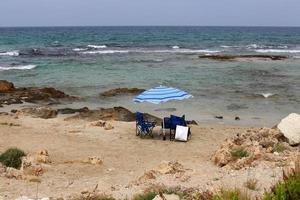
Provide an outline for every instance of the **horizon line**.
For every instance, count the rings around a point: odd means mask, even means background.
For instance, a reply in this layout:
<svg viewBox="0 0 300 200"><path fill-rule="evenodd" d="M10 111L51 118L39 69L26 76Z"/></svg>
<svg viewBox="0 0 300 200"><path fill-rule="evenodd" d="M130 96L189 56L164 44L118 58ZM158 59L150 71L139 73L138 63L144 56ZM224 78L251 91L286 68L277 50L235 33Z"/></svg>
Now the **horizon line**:
<svg viewBox="0 0 300 200"><path fill-rule="evenodd" d="M36 25L38 26L33 25L27 26L3 26L0 25L0 28L39 28L62 27L234 27L239 27L252 28L250 27L257 28L261 27L270 28L300 28L300 25L291 26L279 25L274 26L272 25Z"/></svg>

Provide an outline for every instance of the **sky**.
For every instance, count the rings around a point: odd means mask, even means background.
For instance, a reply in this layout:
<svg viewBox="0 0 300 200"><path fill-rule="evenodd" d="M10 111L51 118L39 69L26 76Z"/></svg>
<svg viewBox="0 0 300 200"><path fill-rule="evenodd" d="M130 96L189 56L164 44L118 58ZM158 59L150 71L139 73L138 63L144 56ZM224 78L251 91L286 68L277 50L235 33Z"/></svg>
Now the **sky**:
<svg viewBox="0 0 300 200"><path fill-rule="evenodd" d="M164 25L177 26L175 25L212 26L300 26L300 0L0 0L0 26L121 26L134 25L139 26Z"/></svg>

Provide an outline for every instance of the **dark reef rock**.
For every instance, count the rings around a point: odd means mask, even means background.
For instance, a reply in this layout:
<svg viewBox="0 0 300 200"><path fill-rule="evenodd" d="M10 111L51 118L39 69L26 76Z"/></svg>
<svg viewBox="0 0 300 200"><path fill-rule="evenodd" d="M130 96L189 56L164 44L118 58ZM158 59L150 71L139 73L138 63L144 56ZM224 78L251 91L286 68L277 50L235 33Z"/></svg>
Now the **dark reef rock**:
<svg viewBox="0 0 300 200"><path fill-rule="evenodd" d="M136 94L137 94L141 93L145 91L144 89L134 88L115 88L117 89L112 89L104 92L100 94L100 96L105 97L111 97L119 95Z"/></svg>
<svg viewBox="0 0 300 200"><path fill-rule="evenodd" d="M215 116L216 119L223 119L223 116Z"/></svg>
<svg viewBox="0 0 300 200"><path fill-rule="evenodd" d="M51 118L55 118L57 115L57 111L51 108L47 107L37 107L35 108L25 108L18 112L22 114L27 115L38 118L48 119Z"/></svg>
<svg viewBox="0 0 300 200"><path fill-rule="evenodd" d="M200 55L199 58L202 58L215 60L224 61L232 61L242 59L251 59L255 60L256 59L273 60L281 60L288 59L288 56L274 55L239 55L222 55L219 54L215 55Z"/></svg>
<svg viewBox="0 0 300 200"><path fill-rule="evenodd" d="M24 102L35 103L39 102L56 103L60 100L75 100L79 98L72 96L65 94L65 93L54 88L37 88L33 87L27 88L15 88L13 84L7 81L0 81L0 105L21 104Z"/></svg>
<svg viewBox="0 0 300 200"><path fill-rule="evenodd" d="M77 109L67 108L60 109L56 110L58 111L58 114L72 114L77 113L86 112L90 111L88 107L85 107Z"/></svg>
<svg viewBox="0 0 300 200"><path fill-rule="evenodd" d="M11 92L15 90L14 84L11 82L9 82L5 80L0 80L0 93L2 93Z"/></svg>
<svg viewBox="0 0 300 200"><path fill-rule="evenodd" d="M90 121L104 120L105 121L111 120L128 122L132 122L136 120L136 113L134 113L123 107L115 107L111 108L101 108L97 110L80 109L83 110L76 115L68 118L65 120L80 119ZM161 120L161 119L146 113L144 115L145 119L149 120L150 121L155 121L160 124Z"/></svg>

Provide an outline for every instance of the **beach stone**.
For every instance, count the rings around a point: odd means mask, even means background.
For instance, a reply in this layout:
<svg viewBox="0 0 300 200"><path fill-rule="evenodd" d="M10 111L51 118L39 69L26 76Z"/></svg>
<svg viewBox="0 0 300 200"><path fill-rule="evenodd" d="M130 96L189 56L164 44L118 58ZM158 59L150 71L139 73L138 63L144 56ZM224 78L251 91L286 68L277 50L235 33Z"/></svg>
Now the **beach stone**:
<svg viewBox="0 0 300 200"><path fill-rule="evenodd" d="M144 89L134 88L115 88L117 89L112 89L104 92L100 94L100 96L105 97L111 97L119 95L133 94L137 94L141 93L145 91Z"/></svg>
<svg viewBox="0 0 300 200"><path fill-rule="evenodd" d="M282 121L277 125L278 128L288 140L289 144L292 145L298 145L300 142L300 115L295 113L293 113L281 120Z"/></svg>
<svg viewBox="0 0 300 200"><path fill-rule="evenodd" d="M0 80L0 92L4 93L14 91L15 89L14 84L11 82L9 82L5 80Z"/></svg>
<svg viewBox="0 0 300 200"><path fill-rule="evenodd" d="M13 178L18 180L22 180L23 178L23 171L13 168L9 167L6 168L5 177L6 177L10 179L14 179Z"/></svg>
<svg viewBox="0 0 300 200"><path fill-rule="evenodd" d="M104 129L107 130L111 130L115 128L109 123L105 123Z"/></svg>
<svg viewBox="0 0 300 200"><path fill-rule="evenodd" d="M168 162L163 162L155 169L154 170L159 173L162 174L174 174L179 172L183 172L184 170L183 165L176 161L172 161Z"/></svg>
<svg viewBox="0 0 300 200"><path fill-rule="evenodd" d="M33 117L47 119L51 118L55 118L57 115L57 110L55 110L49 107L36 107L34 108L25 108L20 111L21 114L29 115Z"/></svg>
<svg viewBox="0 0 300 200"><path fill-rule="evenodd" d="M174 194L160 194L156 195L153 199L154 200L180 200L180 197L178 195Z"/></svg>
<svg viewBox="0 0 300 200"><path fill-rule="evenodd" d="M102 165L103 164L103 160L95 156L91 157L89 157L85 160L82 162L85 163L95 165Z"/></svg>

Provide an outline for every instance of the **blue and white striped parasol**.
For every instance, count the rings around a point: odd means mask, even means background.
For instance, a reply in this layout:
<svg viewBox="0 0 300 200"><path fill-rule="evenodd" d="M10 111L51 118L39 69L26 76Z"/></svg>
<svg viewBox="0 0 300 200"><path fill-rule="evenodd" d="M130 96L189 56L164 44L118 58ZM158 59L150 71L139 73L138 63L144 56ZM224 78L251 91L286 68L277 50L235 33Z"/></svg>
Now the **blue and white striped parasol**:
<svg viewBox="0 0 300 200"><path fill-rule="evenodd" d="M137 103L148 102L156 104L158 104L162 102L166 102L172 100L183 100L192 97L192 95L182 90L175 88L162 86L158 86L158 87L153 88L145 91L139 95L135 97L133 101Z"/></svg>

